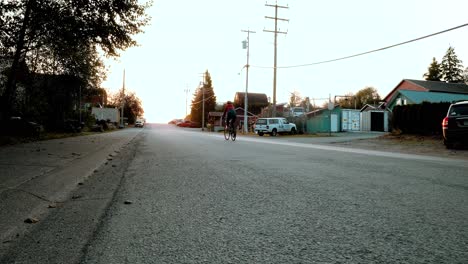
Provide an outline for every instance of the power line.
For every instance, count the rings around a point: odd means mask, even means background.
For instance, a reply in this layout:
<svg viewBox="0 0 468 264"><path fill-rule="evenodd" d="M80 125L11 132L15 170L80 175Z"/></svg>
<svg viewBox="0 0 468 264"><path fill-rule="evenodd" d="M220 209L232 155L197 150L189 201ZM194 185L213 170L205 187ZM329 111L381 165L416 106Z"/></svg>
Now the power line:
<svg viewBox="0 0 468 264"><path fill-rule="evenodd" d="M468 23L462 25L448 29L428 35L407 41L377 49L352 55L334 59L317 62L312 63L295 65L287 66L279 66L275 68L293 68L311 66L315 65L328 63L347 59L381 51L399 46L431 37L451 31L467 26L468 26ZM250 67L259 68L270 68L272 67L264 66L252 66Z"/></svg>

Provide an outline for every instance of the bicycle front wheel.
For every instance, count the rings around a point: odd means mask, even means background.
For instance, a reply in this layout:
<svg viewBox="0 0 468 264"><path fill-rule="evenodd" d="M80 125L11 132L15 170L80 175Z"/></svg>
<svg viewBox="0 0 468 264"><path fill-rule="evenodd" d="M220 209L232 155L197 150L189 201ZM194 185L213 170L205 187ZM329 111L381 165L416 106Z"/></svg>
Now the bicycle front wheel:
<svg viewBox="0 0 468 264"><path fill-rule="evenodd" d="M225 126L224 131L224 136L225 140L229 140L230 134L230 132L228 126Z"/></svg>

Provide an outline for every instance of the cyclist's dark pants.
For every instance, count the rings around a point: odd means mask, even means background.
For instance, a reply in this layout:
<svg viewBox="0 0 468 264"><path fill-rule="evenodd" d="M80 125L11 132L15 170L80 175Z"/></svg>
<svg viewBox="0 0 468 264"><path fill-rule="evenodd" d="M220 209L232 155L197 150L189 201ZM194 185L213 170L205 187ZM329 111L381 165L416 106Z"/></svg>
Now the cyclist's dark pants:
<svg viewBox="0 0 468 264"><path fill-rule="evenodd" d="M233 128L236 121L237 116L236 115L235 111L232 110L228 112L227 115L227 121L228 123L231 122L231 125Z"/></svg>

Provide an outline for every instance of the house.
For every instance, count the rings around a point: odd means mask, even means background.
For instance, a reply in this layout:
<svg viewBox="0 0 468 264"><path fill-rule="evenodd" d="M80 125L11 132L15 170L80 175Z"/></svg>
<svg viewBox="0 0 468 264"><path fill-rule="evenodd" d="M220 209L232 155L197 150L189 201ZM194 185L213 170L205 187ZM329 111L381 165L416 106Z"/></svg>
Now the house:
<svg viewBox="0 0 468 264"><path fill-rule="evenodd" d="M443 102L453 102L457 101L468 100L468 93L464 94L453 93L435 92L416 91L408 90L398 90L395 94L391 99L387 105L387 109L393 109L395 106L400 105L416 104L420 104L424 102L436 103Z"/></svg>
<svg viewBox="0 0 468 264"><path fill-rule="evenodd" d="M247 98L248 99L247 106L247 110L253 114L254 115L259 115L264 107L268 106L269 105L268 100L268 96L267 98L266 94L260 93L250 93L249 91ZM245 93L243 92L236 92L234 99L234 105L240 107L245 108Z"/></svg>
<svg viewBox="0 0 468 264"><path fill-rule="evenodd" d="M443 102L450 102L462 100L468 100L468 85L461 83L448 83L440 81L428 81L418 80L404 79L384 98L385 106L391 111L396 105L419 104L425 101L434 103Z"/></svg>
<svg viewBox="0 0 468 264"><path fill-rule="evenodd" d="M208 125L209 123L211 128L210 130L215 132L224 130L224 125L223 127L222 120L223 112L209 112L208 115ZM235 109L237 117L236 124L240 129L243 125L244 121L244 114L245 110L240 107L238 107ZM252 113L248 111L247 114L248 123L251 124L255 123L257 116Z"/></svg>
<svg viewBox="0 0 468 264"><path fill-rule="evenodd" d="M280 117L289 116L289 112L288 103L278 103L275 105L276 111L276 117ZM259 115L263 117L272 117L273 115L273 107L272 107L269 105L261 109L261 113ZM285 114L286 111L286 116Z"/></svg>

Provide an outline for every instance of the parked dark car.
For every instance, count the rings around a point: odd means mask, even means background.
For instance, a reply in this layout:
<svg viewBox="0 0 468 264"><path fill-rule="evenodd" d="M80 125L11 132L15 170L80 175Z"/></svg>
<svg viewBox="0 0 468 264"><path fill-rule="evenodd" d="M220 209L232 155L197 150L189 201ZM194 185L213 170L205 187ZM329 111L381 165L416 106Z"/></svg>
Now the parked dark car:
<svg viewBox="0 0 468 264"><path fill-rule="evenodd" d="M41 133L45 130L43 128L40 124L30 121L29 121L20 117L12 117L1 125L0 133L4 135L10 136L31 137L39 137Z"/></svg>
<svg viewBox="0 0 468 264"><path fill-rule="evenodd" d="M468 143L468 101L456 102L458 103L451 104L448 110L447 115L442 121L443 137L443 142L447 148L452 148L455 143Z"/></svg>

